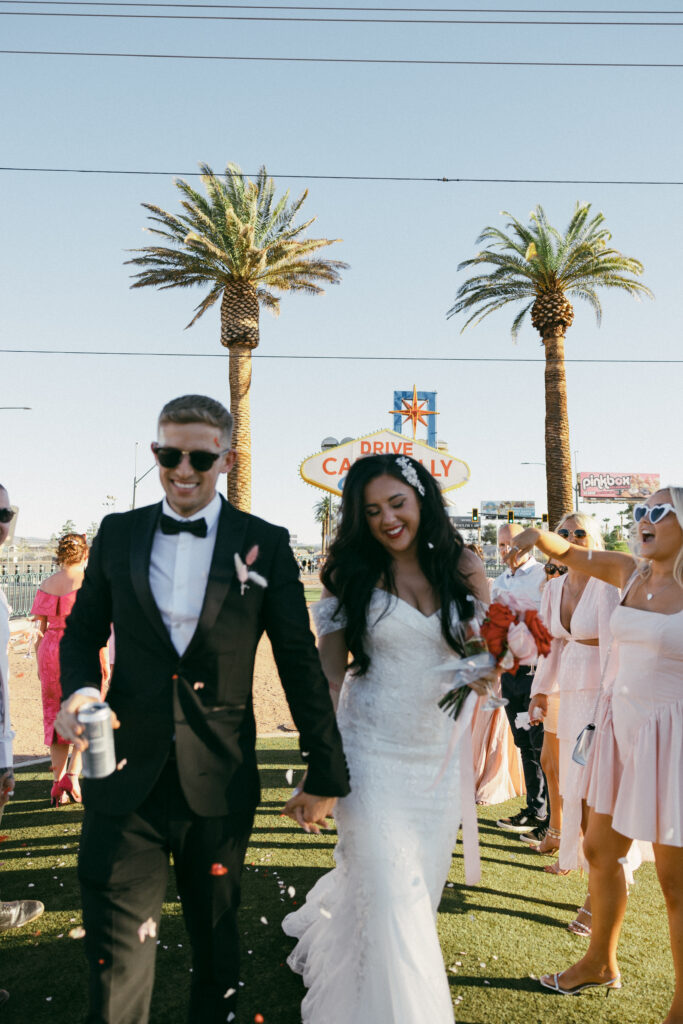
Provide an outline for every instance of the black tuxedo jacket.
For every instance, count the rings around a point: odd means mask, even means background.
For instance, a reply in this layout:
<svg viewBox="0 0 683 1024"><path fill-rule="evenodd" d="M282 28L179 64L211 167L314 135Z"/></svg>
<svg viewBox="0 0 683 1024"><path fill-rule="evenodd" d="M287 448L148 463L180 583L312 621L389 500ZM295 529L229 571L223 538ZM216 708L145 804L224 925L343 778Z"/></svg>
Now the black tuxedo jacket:
<svg viewBox="0 0 683 1024"><path fill-rule="evenodd" d="M154 601L149 582L150 552L162 504L105 517L93 544L85 576L59 648L63 697L100 679L98 650L107 643L112 622L116 644L114 669L107 699L122 724L115 734L117 761L126 760L126 766L104 780L84 780L85 804L99 811L119 815L136 809L150 792L167 759L175 736L175 751L182 788L192 810L203 817L253 811L260 797L256 758L252 688L255 651L264 629L267 633L308 766L306 791L325 796L342 796L349 791L347 768L327 685L319 663L298 572L286 530L239 511L222 498L215 548L203 606L194 635L184 655L177 654ZM265 589L251 582L242 596L233 557L244 556L256 544L260 552L253 568L269 581Z"/></svg>

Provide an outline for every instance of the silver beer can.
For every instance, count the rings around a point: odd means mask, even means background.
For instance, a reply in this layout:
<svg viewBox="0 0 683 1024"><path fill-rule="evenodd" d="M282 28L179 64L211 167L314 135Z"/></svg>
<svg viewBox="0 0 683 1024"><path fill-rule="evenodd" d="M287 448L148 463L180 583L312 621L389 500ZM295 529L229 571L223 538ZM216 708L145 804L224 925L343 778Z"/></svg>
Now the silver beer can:
<svg viewBox="0 0 683 1024"><path fill-rule="evenodd" d="M116 769L116 759L110 706L105 702L97 702L89 704L81 709L77 715L79 723L84 726L84 736L88 742L88 747L83 751L82 758L83 777L91 779L102 779L112 774Z"/></svg>

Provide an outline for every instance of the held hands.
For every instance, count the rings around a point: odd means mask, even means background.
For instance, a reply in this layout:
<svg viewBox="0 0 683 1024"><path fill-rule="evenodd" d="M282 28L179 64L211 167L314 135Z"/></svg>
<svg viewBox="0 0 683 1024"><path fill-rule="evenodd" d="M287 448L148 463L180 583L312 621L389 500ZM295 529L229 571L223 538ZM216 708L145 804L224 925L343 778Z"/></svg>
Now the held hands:
<svg viewBox="0 0 683 1024"><path fill-rule="evenodd" d="M325 831L328 827L327 818L332 817L332 813L337 797L321 797L301 791L297 788L285 806L282 813L298 823L304 831L308 833L319 834L321 829Z"/></svg>
<svg viewBox="0 0 683 1024"><path fill-rule="evenodd" d="M87 748L88 742L83 736L84 726L78 722L77 714L80 709L88 704L97 702L95 698L86 694L75 693L65 700L62 705L55 721L55 728L59 735L63 737L74 745L74 750L81 752ZM119 728L120 724L116 714L112 710L111 715L113 729Z"/></svg>

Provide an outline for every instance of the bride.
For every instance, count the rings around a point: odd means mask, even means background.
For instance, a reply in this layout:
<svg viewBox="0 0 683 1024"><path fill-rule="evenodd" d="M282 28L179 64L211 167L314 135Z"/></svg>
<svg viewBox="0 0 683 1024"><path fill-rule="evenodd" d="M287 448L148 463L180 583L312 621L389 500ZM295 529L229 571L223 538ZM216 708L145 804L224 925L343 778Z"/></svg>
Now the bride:
<svg viewBox="0 0 683 1024"><path fill-rule="evenodd" d="M436 915L460 823L477 853L469 722L475 698L468 699L457 724L436 706L450 677L434 669L463 651L460 624L474 617L474 598L488 602L488 589L481 561L466 549L447 518L438 484L418 462L405 456L375 455L358 460L350 469L344 487L340 527L322 574L324 593L314 611L322 663L332 691L350 771L352 791L335 808L339 839L335 854L336 868L321 878L308 895L305 905L284 919L283 929L299 941L287 960L309 989L301 1007L303 1024L449 1024L455 1019L436 928ZM455 730L462 733L454 753L448 750ZM469 862L468 879L478 880ZM484 693L484 680L471 687Z"/></svg>

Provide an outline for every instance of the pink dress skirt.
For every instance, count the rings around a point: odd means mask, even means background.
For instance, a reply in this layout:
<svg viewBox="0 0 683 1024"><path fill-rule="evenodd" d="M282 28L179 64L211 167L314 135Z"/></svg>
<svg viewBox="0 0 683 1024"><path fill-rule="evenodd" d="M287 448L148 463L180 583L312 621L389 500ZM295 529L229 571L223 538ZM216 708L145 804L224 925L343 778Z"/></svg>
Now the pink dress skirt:
<svg viewBox="0 0 683 1024"><path fill-rule="evenodd" d="M611 815L614 830L629 838L678 847L683 846L683 611L672 615L620 606L612 613L611 626L617 648L618 665L613 685L604 690L597 719L597 730L586 770L586 800L596 812Z"/></svg>

